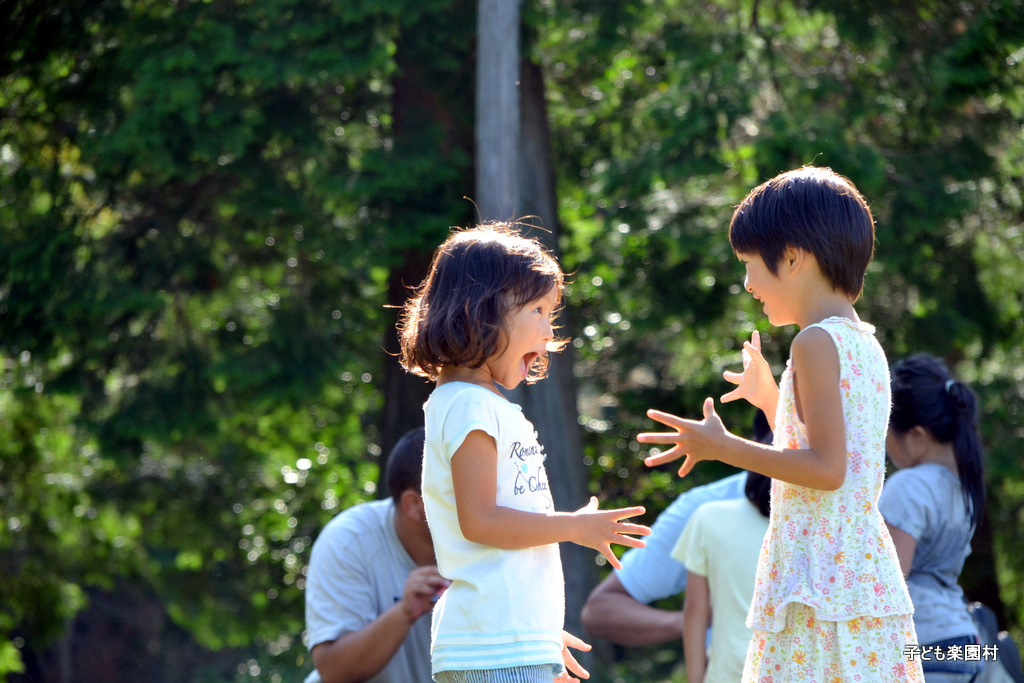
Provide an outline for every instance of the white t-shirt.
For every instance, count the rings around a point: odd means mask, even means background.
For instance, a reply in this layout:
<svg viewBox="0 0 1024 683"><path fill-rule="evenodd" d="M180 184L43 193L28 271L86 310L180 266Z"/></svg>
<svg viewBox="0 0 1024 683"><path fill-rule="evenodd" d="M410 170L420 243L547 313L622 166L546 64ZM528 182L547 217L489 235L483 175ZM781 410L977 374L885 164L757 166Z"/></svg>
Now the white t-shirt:
<svg viewBox="0 0 1024 683"><path fill-rule="evenodd" d="M433 538L440 573L452 582L433 610L431 652L434 672L502 668L543 664L561 665L561 634L564 618L564 582L557 543L517 550L506 550L471 542L463 536L458 519L451 472L451 458L471 431L481 430L494 438L497 448L497 506L541 513L553 512L553 503L544 466L545 455L531 423L523 415L520 407L481 386L453 381L434 390L424 407L426 416L426 438L423 474L423 492L428 524Z"/></svg>
<svg viewBox="0 0 1024 683"><path fill-rule="evenodd" d="M741 680L746 652L753 633L745 624L755 586L757 563L769 520L748 500L744 499L707 502L695 511L673 551L673 557L685 564L689 571L707 578L714 624L711 633L711 652L704 683L724 683Z"/></svg>
<svg viewBox="0 0 1024 683"><path fill-rule="evenodd" d="M355 505L337 515L323 529L312 548L305 595L305 612L308 646L311 650L316 645L362 629L402 599L407 577L417 566L400 542L395 531L393 501L389 499ZM403 645L384 669L367 683L427 683L431 681L429 620L422 616L412 627ZM318 683L322 680L315 669L306 679L306 683Z"/></svg>

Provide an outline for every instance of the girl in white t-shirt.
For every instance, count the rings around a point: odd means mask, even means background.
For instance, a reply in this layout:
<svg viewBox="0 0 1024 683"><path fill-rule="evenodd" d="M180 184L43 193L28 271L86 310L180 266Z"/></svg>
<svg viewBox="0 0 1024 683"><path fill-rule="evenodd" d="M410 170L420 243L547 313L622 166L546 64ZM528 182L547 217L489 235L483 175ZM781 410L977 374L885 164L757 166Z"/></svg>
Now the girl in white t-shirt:
<svg viewBox="0 0 1024 683"><path fill-rule="evenodd" d="M524 238L509 224L491 224L454 232L436 251L427 277L404 306L399 326L402 365L407 371L432 379L437 385L425 405L426 433L423 474L424 504L441 574L452 581L432 612L432 678L440 683L533 683L574 680L565 668L586 679L590 675L568 654L567 646L585 650L590 646L563 631L564 585L557 543L565 540L598 550L617 568L620 564L610 548L612 543L642 548L644 542L626 534L650 534L648 527L620 521L644 512L643 506L599 511L596 499L574 513L555 512L544 467L545 455L530 421L499 391L544 377L548 352L560 350L565 342L556 340L551 322L561 300L564 278L556 261L536 240Z"/></svg>

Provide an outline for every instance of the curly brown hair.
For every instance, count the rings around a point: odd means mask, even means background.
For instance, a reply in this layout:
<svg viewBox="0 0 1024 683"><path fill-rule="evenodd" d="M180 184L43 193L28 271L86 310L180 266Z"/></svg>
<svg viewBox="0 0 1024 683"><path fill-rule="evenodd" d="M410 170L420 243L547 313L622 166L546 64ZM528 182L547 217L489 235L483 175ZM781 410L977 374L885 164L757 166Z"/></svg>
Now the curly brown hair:
<svg viewBox="0 0 1024 683"><path fill-rule="evenodd" d="M523 237L512 223L495 222L453 232L436 250L427 276L404 305L398 324L401 364L409 372L435 380L444 366L480 367L507 344L506 316L522 306L545 295L553 288L560 303L564 285L564 276L554 257L535 239ZM539 380L547 374L547 357L543 356L531 366L528 382ZM564 347L565 341L551 341L548 351L557 351Z"/></svg>

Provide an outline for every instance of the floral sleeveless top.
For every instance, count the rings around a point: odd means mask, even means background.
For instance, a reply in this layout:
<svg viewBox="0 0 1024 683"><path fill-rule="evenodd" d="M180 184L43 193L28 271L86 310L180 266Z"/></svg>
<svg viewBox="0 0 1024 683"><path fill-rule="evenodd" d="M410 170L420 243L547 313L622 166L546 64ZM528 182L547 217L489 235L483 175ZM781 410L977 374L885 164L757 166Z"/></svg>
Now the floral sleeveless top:
<svg viewBox="0 0 1024 683"><path fill-rule="evenodd" d="M800 603L814 608L818 619L830 621L913 613L913 609L892 541L877 506L885 471L885 440L890 408L889 373L885 355L874 335L874 326L834 316L814 325L828 332L836 346L840 362L840 387L843 404L848 458L846 475L842 487L832 492L789 484L778 480L772 482L770 524L760 553L754 597L748 617L748 627L774 633L783 630L788 603ZM791 360L781 378L774 436L775 447L799 449L808 447L806 428L798 416Z"/></svg>

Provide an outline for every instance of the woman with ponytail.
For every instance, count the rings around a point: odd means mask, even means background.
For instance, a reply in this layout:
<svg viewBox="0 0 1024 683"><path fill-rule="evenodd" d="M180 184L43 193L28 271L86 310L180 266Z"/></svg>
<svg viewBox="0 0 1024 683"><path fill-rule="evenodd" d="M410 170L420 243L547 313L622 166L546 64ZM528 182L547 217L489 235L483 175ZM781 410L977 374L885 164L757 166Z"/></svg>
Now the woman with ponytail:
<svg viewBox="0 0 1024 683"><path fill-rule="evenodd" d="M891 374L892 406L885 450L898 471L887 480L878 504L891 534L915 609L914 621L922 653L931 653L922 663L927 683L969 683L982 671L983 661L965 661L963 646L981 642L958 582L973 534L984 512L985 494L982 445L978 429L977 397L969 387L953 378L941 360L930 355L918 354L894 364ZM958 658L949 657L949 653L961 653Z"/></svg>

